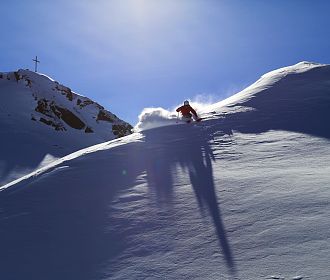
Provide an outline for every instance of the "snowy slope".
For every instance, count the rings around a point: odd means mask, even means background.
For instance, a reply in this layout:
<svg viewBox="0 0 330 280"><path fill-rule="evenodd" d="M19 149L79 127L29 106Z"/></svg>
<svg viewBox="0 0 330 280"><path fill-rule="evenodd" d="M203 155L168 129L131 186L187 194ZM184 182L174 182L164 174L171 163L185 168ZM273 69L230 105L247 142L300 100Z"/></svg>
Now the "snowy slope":
<svg viewBox="0 0 330 280"><path fill-rule="evenodd" d="M329 92L330 82L330 66L322 64L307 62L300 62L298 64L273 71L262 76L258 81L241 92L227 99L208 108L208 111L220 112L224 115L230 115L234 113L233 119L240 119L239 130L243 132L260 132L272 129L278 129L308 133L327 138L330 136L329 121L329 112L330 96Z"/></svg>
<svg viewBox="0 0 330 280"><path fill-rule="evenodd" d="M87 98L79 95L59 83L44 75L26 70L20 70L16 72L0 73L0 132L1 136L0 157L0 184L28 173L47 162L82 148L129 134L132 127L127 123L121 120L98 104Z"/></svg>
<svg viewBox="0 0 330 280"><path fill-rule="evenodd" d="M239 93L234 102L225 107L215 104L205 116L209 118L198 124L168 126L149 130L80 150L2 188L0 194L0 279L329 279L330 234L329 229L330 201L330 168L328 164L330 157L328 127L330 86L330 66L301 63L281 70L290 72L273 80L279 71L265 75L267 79L274 81L259 88L251 89L248 95ZM309 118L312 111L312 121L301 121Z"/></svg>

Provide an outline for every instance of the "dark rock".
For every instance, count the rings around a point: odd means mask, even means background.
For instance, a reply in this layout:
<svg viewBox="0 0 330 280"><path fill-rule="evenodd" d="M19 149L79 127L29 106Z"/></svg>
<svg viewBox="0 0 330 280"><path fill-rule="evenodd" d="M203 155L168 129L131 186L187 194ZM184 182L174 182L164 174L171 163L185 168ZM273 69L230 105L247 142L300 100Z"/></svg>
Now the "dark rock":
<svg viewBox="0 0 330 280"><path fill-rule="evenodd" d="M97 121L101 120L102 121L107 121L112 123L114 122L114 118L106 111L104 110L100 110L97 117Z"/></svg>
<svg viewBox="0 0 330 280"><path fill-rule="evenodd" d="M64 108L54 105L55 109L60 112L60 118L71 127L77 129L81 129L85 127L85 123L82 121L74 114L69 110L65 108Z"/></svg>
<svg viewBox="0 0 330 280"><path fill-rule="evenodd" d="M117 137L117 138L125 136L131 134L132 132L133 127L129 124L121 124L119 125L113 125L112 128L113 132Z"/></svg>
<svg viewBox="0 0 330 280"><path fill-rule="evenodd" d="M55 128L55 130L59 130L57 131L61 130L64 131L66 130L65 127L64 127L60 124L55 123L51 120L47 120L47 119L41 117L39 120L41 122L47 125L51 126Z"/></svg>

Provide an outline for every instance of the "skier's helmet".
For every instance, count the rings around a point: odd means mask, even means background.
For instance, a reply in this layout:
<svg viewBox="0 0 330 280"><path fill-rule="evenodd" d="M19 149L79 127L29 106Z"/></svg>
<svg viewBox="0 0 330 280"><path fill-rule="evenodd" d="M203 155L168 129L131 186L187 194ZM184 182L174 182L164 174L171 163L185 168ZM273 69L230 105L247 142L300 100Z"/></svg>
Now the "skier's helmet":
<svg viewBox="0 0 330 280"><path fill-rule="evenodd" d="M187 100L185 100L184 103L184 105L189 105L189 101Z"/></svg>

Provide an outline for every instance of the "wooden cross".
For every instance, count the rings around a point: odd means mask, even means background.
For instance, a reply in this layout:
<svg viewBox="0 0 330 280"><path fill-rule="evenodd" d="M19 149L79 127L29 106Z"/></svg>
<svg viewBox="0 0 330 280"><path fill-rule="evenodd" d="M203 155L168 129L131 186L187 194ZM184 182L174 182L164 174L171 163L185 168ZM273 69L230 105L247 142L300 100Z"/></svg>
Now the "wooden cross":
<svg viewBox="0 0 330 280"><path fill-rule="evenodd" d="M41 63L40 62L37 58L37 55L34 60L33 58L33 60L35 63L35 72L37 72L37 63Z"/></svg>

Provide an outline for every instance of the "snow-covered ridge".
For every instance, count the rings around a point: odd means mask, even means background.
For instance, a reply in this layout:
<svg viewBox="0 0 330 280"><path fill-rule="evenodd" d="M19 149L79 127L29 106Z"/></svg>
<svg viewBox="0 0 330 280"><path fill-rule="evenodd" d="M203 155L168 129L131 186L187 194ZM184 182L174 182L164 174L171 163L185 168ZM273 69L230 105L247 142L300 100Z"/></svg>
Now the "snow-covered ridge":
<svg viewBox="0 0 330 280"><path fill-rule="evenodd" d="M330 253L329 242L330 238L328 218L330 214L329 164L330 82L330 70L327 65L289 74L273 72L263 86L250 89L249 95L232 104L230 113L224 113L223 107L210 111L202 122L194 124L175 125L151 129L80 150L3 187L0 192L0 276L7 279L39 279L41 275L49 280L66 279L227 279L286 279L290 280L313 279L328 280L330 273L328 257ZM158 108L159 115L150 114L152 120L158 121L163 112ZM274 82L275 75L282 76Z"/></svg>
<svg viewBox="0 0 330 280"><path fill-rule="evenodd" d="M41 123L59 131L66 131L74 129L79 130L85 133L97 133L106 140L110 140L117 137L121 137L131 133L132 126L121 120L115 115L107 110L102 106L88 98L73 92L70 88L63 85L45 75L21 69L15 72L0 73L0 79L17 84L17 90L20 87L27 87L32 95L35 101L33 108L29 108L30 120ZM19 103L19 95L16 102ZM13 91L9 94L13 95Z"/></svg>
<svg viewBox="0 0 330 280"><path fill-rule="evenodd" d="M257 81L240 92L232 96L209 107L207 111L228 111L228 107L237 106L238 104L242 104L246 102L254 97L259 93L264 91L273 86L277 83L289 76L289 79L294 78L293 76L306 73L316 71L314 70L319 70L322 72L328 72L330 68L330 65L318 63L303 61L294 65L285 67L271 71L261 76ZM326 78L320 74L318 78L323 80ZM309 83L309 81L307 80L302 83Z"/></svg>
<svg viewBox="0 0 330 280"><path fill-rule="evenodd" d="M246 132L258 132L276 129L295 131L306 133L311 133L318 136L327 137L330 135L330 131L328 127L330 120L330 65L306 62L301 62L295 65L286 67L272 71L264 75L257 81L242 91L224 100L209 107L206 112L212 112L228 119L233 118L241 122L240 130ZM248 124L252 122L253 126Z"/></svg>
<svg viewBox="0 0 330 280"><path fill-rule="evenodd" d="M93 145L131 134L132 126L104 108L104 107L90 99L74 92L69 88L45 75L27 70L20 70L13 72L0 73L0 134L1 138L0 153L0 185L4 184L21 177L41 167L51 159L59 158L78 150Z"/></svg>
<svg viewBox="0 0 330 280"><path fill-rule="evenodd" d="M273 128L289 129L288 126L297 128L302 126L299 121L310 122L311 125L319 127L319 132L323 135L327 130L318 122L315 116L321 114L327 115L327 106L330 106L329 102L330 90L330 65L303 61L294 65L285 67L271 71L263 75L254 83L240 92L222 101L215 104L206 106L202 104L192 103L198 114L205 120L219 117L224 118L241 118L241 122L253 121L258 128L266 131ZM172 111L161 108L146 108L139 117L139 122L134 129L137 131L159 127L179 124L177 113ZM261 128L260 121L265 118L269 119L267 128L265 121ZM316 114L314 110L320 110Z"/></svg>
<svg viewBox="0 0 330 280"><path fill-rule="evenodd" d="M283 67L269 72L261 76L263 77L260 78L274 78L275 76L282 77L289 74L293 74L302 73L310 70L316 68L320 67L329 66L328 64L324 64L313 62L303 61L294 65Z"/></svg>
<svg viewBox="0 0 330 280"><path fill-rule="evenodd" d="M329 137L330 133L328 126L330 119L330 113L328 109L330 105L330 65L307 62L301 62L295 65L281 68L265 74L256 82L241 92L229 98L230 102L226 103L220 102L209 107L207 111L200 115L205 117L203 123L206 127L209 121L220 122L224 124L235 121L230 129L246 133L257 133L277 129L313 134L318 136ZM97 151L109 149L132 142L140 141L142 135L138 132L171 125L175 126L184 124L178 121L175 114L160 108L150 108L141 113L139 124L135 128L137 132L128 138L112 141L83 149L65 157L45 167L8 184L0 188L3 190L23 180L30 179L69 160ZM76 95L74 99L85 98ZM47 81L51 80L47 76L43 76ZM66 87L63 92L68 92ZM324 121L320 122L321 117ZM211 110L215 111L207 113Z"/></svg>
<svg viewBox="0 0 330 280"><path fill-rule="evenodd" d="M22 181L26 180L30 180L39 176L45 173L49 173L54 171L58 169L60 165L65 165L66 162L73 160L80 157L85 156L94 152L111 149L117 147L127 144L140 141L143 139L143 135L139 133L134 133L125 137L94 145L80 150L63 157L52 162L31 173L26 175L0 187L0 192Z"/></svg>

